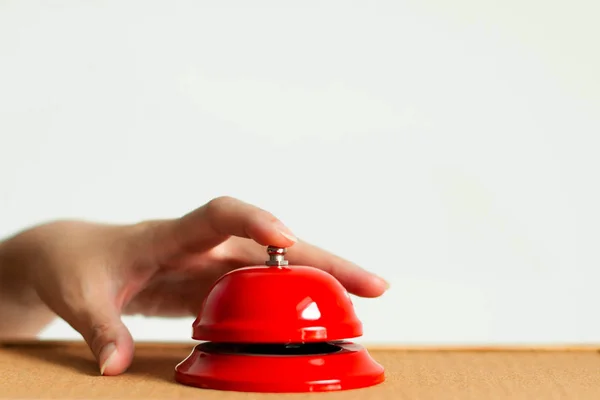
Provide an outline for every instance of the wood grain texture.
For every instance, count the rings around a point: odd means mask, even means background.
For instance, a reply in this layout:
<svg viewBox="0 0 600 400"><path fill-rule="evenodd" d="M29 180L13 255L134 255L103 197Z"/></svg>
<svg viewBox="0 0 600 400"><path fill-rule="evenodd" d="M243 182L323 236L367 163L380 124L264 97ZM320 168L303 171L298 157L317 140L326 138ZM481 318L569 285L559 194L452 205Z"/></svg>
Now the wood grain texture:
<svg viewBox="0 0 600 400"><path fill-rule="evenodd" d="M222 400L286 398L295 399L317 398L358 400L369 399L388 399L392 400L417 399L600 399L600 354L595 347L552 349L512 348L461 348L436 350L432 348L419 349L403 348L370 349L371 353L386 369L387 381L381 385L365 389L319 394L290 394L286 395L225 392L197 389L180 385L173 381L173 367L189 354L194 344L140 344L137 348L134 363L128 372L119 377L101 377L88 349L81 343L49 342L3 344L0 348L0 399L149 399L162 398Z"/></svg>

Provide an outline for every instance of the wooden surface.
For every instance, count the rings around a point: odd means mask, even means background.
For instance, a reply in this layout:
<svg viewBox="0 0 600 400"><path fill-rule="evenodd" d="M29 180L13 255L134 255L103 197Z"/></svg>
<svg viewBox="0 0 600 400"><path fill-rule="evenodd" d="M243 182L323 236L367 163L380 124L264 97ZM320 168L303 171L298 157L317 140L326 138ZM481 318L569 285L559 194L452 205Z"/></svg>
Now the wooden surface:
<svg viewBox="0 0 600 400"><path fill-rule="evenodd" d="M39 342L31 344L0 344L0 399L85 399L142 399L167 398L219 400L293 398L297 399L316 398L359 400L370 399L476 399L480 400L507 399L600 399L600 354L596 348L566 349L446 349L442 350L422 349L370 349L371 353L386 369L387 381L373 388L330 393L285 395L225 392L197 389L180 385L173 381L173 367L190 353L193 344L138 344L135 360L129 371L119 377L101 377L88 349L80 343L51 343Z"/></svg>

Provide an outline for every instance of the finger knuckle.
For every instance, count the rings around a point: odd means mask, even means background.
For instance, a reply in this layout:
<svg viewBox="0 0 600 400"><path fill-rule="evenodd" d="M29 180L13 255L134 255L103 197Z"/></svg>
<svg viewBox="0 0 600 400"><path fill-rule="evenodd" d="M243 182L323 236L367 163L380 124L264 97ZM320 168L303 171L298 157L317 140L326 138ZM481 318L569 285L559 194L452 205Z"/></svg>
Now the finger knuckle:
<svg viewBox="0 0 600 400"><path fill-rule="evenodd" d="M212 199L205 206L208 213L215 213L220 212L224 208L236 201L233 197L227 196L220 196Z"/></svg>
<svg viewBox="0 0 600 400"><path fill-rule="evenodd" d="M99 322L92 324L90 331L91 331L91 342L90 344L92 349L98 349L110 338L112 330L112 326L108 323Z"/></svg>
<svg viewBox="0 0 600 400"><path fill-rule="evenodd" d="M261 221L263 221L273 223L278 222L279 220L274 214L268 211L259 208L258 213Z"/></svg>

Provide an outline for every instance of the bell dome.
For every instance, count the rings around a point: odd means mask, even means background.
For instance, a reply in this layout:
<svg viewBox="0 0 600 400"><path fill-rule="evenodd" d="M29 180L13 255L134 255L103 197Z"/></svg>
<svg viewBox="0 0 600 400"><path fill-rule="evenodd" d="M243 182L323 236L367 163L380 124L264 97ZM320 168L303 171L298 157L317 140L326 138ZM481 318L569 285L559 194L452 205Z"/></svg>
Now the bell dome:
<svg viewBox="0 0 600 400"><path fill-rule="evenodd" d="M330 274L317 268L306 266L288 266L284 264L272 266L250 266L232 271L224 275L214 283L193 325L193 339L205 341L237 343L294 343L335 341L362 336L362 325L356 315L349 295L343 286Z"/></svg>

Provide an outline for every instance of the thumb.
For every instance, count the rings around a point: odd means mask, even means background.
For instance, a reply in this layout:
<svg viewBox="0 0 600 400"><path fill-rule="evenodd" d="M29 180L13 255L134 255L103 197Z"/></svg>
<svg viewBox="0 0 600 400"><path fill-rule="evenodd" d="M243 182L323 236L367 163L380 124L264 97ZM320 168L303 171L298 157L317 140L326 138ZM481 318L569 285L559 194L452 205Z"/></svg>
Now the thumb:
<svg viewBox="0 0 600 400"><path fill-rule="evenodd" d="M132 362L134 351L134 343L131 334L121 319L121 314L114 304L107 301L98 303L72 311L65 320L82 335L97 360L101 375L118 375L126 371Z"/></svg>

